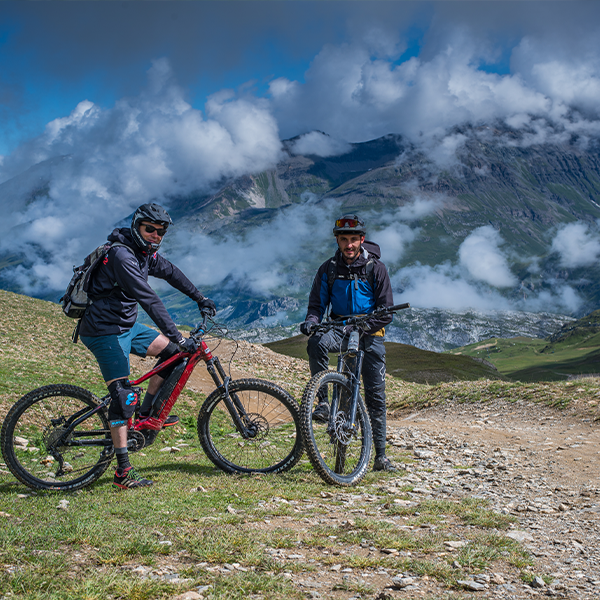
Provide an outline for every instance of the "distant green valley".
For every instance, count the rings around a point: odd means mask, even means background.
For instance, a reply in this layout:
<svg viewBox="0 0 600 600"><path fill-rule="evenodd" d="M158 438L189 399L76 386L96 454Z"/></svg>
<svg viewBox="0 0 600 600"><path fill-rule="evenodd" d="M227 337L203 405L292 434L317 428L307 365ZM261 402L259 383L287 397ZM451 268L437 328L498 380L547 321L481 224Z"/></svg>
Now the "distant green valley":
<svg viewBox="0 0 600 600"><path fill-rule="evenodd" d="M543 339L519 337L505 339L493 338L452 350L446 354L483 359L493 364L504 377L525 382L564 380L582 375L600 374L600 310L563 327L558 333Z"/></svg>

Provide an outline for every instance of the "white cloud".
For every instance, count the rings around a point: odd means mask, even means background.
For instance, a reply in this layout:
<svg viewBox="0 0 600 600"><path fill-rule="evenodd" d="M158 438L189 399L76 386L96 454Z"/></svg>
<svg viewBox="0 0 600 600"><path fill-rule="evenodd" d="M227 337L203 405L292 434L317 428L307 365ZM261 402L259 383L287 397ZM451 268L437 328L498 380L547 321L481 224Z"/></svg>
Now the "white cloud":
<svg viewBox="0 0 600 600"><path fill-rule="evenodd" d="M339 211L339 202L329 200L326 205L308 197L305 202L285 208L270 222L248 230L240 236L236 234L217 240L183 224L166 248L168 256L194 281L202 285L217 285L231 277L234 283L253 293L267 296L276 292L285 295L301 292L312 282L313 272L309 273L310 281L301 281L298 274L305 274L309 264L319 266L315 262L329 249L332 256L336 248L335 239L332 233L332 224ZM290 265L299 264L294 271L290 271Z"/></svg>
<svg viewBox="0 0 600 600"><path fill-rule="evenodd" d="M396 35L371 29L351 42L323 46L300 82L277 75L270 83L267 98L224 90L210 96L203 112L191 107L165 59L156 61L149 73L147 87L138 95L121 99L108 110L83 99L69 115L48 123L45 133L0 160L0 182L42 161L48 161L31 187L8 186L15 191L0 199L8 214L0 225L2 251L24 252L33 268L14 270L22 286L29 293L61 288L61 275L67 281L71 266L103 239L114 223L148 199L188 193L208 193L226 179L271 168L281 157L281 139L311 131L297 140L294 151L332 157L347 150L349 142L364 141L391 133L402 134L443 168L450 165L470 135L493 137L490 129L471 134L455 127L502 121L522 135L505 139L505 144L566 143L575 134L582 144L600 136L600 55L595 27L588 26L577 39L551 39L542 27L517 40L511 53L509 74L489 73L479 67L505 50L479 33L475 17L469 25L434 22L419 55L400 63L397 58L407 44ZM319 250L332 243L330 221L335 211L312 203L309 208L322 222L300 207L283 210L280 218L239 240L215 241L196 231L174 229L165 247L200 282L217 283L229 276L245 281L253 289L265 294L283 285L297 285L289 273L281 273L279 263L312 250L306 242L319 231L315 243ZM424 305L440 302L449 308L504 308L508 302L496 288L505 290L519 283L509 269L502 238L492 227L483 227L470 234L461 245L457 264L405 267L398 276ZM419 196L414 189L415 201L386 216L372 216L373 239L382 246L384 262L398 263L419 232L414 223L441 207L444 198ZM551 249L559 254L562 267L593 265L600 256L600 236L594 227L576 222L558 230ZM555 292L532 295L526 302L564 308L581 302L572 288L557 283ZM47 186L34 202L30 192Z"/></svg>
<svg viewBox="0 0 600 600"><path fill-rule="evenodd" d="M127 216L139 205L153 198L165 198L172 194L207 193L224 179L261 171L274 166L281 157L282 148L276 123L264 101L237 98L223 94L214 96L207 104L207 116L194 109L185 101L183 92L176 83L167 60L158 60L150 68L147 88L136 97L122 99L109 109L102 109L88 101L81 102L70 115L49 123L43 135L29 142L7 158L3 166L5 174L25 171L32 163L46 161L29 174L5 185L6 194L0 200L10 214L0 225L0 250L12 253L23 252L33 269L18 269L19 282L27 293L42 293L48 289L60 289L68 281L72 264L79 264L84 255L104 240L117 221ZM56 265L62 270L63 284L57 283ZM37 199L33 202L30 197L36 189Z"/></svg>
<svg viewBox="0 0 600 600"><path fill-rule="evenodd" d="M476 229L464 240L459 249L459 257L460 263L474 280L483 282L497 288L504 288L511 287L517 284L517 278L511 273L505 254L500 250L503 240L498 231L489 225Z"/></svg>
<svg viewBox="0 0 600 600"><path fill-rule="evenodd" d="M430 215L442 208L446 200L444 196L440 194L435 194L431 196L424 196L417 192L413 196L413 201L402 206L398 210L397 214L400 219L407 221L413 221L421 219Z"/></svg>
<svg viewBox="0 0 600 600"><path fill-rule="evenodd" d="M441 194L427 196L415 191L414 200L400 207L393 212L387 211L379 213L367 213L363 214L367 227L367 238L380 246L382 253L382 260L387 266L394 265L401 260L410 246L419 236L421 229L409 224L428 216L443 206L444 198Z"/></svg>
<svg viewBox="0 0 600 600"><path fill-rule="evenodd" d="M391 265L398 262L403 256L408 246L416 239L419 230L415 230L403 223L396 222L389 225L379 230L373 236L373 241L377 243L380 247L382 252L382 261L387 265Z"/></svg>
<svg viewBox="0 0 600 600"><path fill-rule="evenodd" d="M392 133L402 133L443 167L455 161L455 153L467 139L463 134L447 133L452 127L466 123L477 124L503 120L512 127L526 130L521 145L549 142L565 143L574 134L582 137L583 144L591 137L600 135L600 111L597 99L600 92L600 52L596 44L590 43L579 54L564 52L565 46L556 48L542 35L531 34L523 37L513 50L510 74L487 73L479 66L499 53L475 30L454 24L435 44L430 37L419 56L398 64L394 57L378 54L368 37L351 45L326 45L315 58L305 76L305 83L278 78L273 84L271 103L284 135L289 138L299 130L321 130L341 140L364 141ZM596 37L586 31L588 42ZM505 143L515 143L509 136Z"/></svg>
<svg viewBox="0 0 600 600"><path fill-rule="evenodd" d="M518 310L528 312L551 312L567 314L576 313L584 305L584 301L573 287L561 281L552 282L552 291L545 289L522 296L508 298L497 289L482 282L475 281L466 276L463 267L447 263L431 266L416 264L398 270L391 278L395 297L409 302L414 306L420 308L435 308L452 311L461 311L471 309L483 311L502 310Z"/></svg>
<svg viewBox="0 0 600 600"><path fill-rule="evenodd" d="M290 148L293 153L301 155L315 155L321 157L337 156L349 152L352 148L350 144L333 138L326 134L316 131L314 131L301 136L292 144Z"/></svg>
<svg viewBox="0 0 600 600"><path fill-rule="evenodd" d="M551 250L559 254L561 267L573 268L589 266L597 263L600 256L600 234L597 228L592 229L589 224L581 222L577 222L567 224L559 228L552 242Z"/></svg>

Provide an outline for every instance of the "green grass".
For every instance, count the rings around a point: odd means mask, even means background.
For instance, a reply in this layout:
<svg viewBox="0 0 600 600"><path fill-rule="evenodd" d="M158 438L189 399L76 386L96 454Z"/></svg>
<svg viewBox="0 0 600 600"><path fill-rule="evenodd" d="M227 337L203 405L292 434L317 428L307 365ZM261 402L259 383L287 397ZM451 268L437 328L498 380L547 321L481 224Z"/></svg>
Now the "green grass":
<svg viewBox="0 0 600 600"><path fill-rule="evenodd" d="M189 590L201 589L207 598L301 599L306 594L291 581L321 571L329 574L332 564L372 573L381 568L433 579L449 592L457 588L457 581L482 570L511 569L516 578L531 560L518 544L502 535L512 518L491 511L483 501L469 498L458 501L424 500L407 509L393 503L411 487L401 485L401 472L395 488L386 488L387 476L370 472L352 491L331 488L322 482L305 458L290 473L274 476L228 476L217 470L202 452L194 426L203 395L185 390L175 409L182 423L161 433L154 445L130 456L137 469L156 483L152 488L120 493L113 488L110 469L93 485L76 493L34 492L16 482L5 466L0 464L0 591L10 600L118 600L167 599ZM104 386L94 360L82 345L69 342L73 322L63 317L57 305L0 291L0 331L5 342L0 350L0 419L23 393L45 384L67 382L104 394ZM501 381L448 382L430 386L388 378L388 397L391 408L416 408L451 398L467 402L516 397L567 406L575 388L566 384L526 385ZM279 382L297 395L307 380L307 364L301 374L255 355L249 361L242 353L234 367ZM335 581L330 577L329 589L376 598L378 591L358 577L342 578L341 573ZM456 539L457 533L468 542L459 552L448 553L443 542ZM599 387L584 381L579 396L595 399ZM405 462L403 453L391 446L392 458ZM178 447L180 452L160 452L165 447ZM287 559L298 552L305 560ZM395 555L382 552L394 548Z"/></svg>
<svg viewBox="0 0 600 600"><path fill-rule="evenodd" d="M510 379L526 382L545 381L560 381L582 375L600 374L600 310L595 312L565 327L561 332L544 340L522 337L506 339L494 338L453 350L448 353L458 356L468 356L487 360L495 365L500 373Z"/></svg>
<svg viewBox="0 0 600 600"><path fill-rule="evenodd" d="M490 366L469 356L442 354L419 349L409 345L391 342L385 342L386 354L387 372L391 375L408 382L432 384L447 381L469 381L481 379L503 379L503 376ZM306 337L301 334L293 337L265 344L265 346L278 353L297 358L308 360L306 349ZM333 369L335 365L335 355L331 354L330 363Z"/></svg>

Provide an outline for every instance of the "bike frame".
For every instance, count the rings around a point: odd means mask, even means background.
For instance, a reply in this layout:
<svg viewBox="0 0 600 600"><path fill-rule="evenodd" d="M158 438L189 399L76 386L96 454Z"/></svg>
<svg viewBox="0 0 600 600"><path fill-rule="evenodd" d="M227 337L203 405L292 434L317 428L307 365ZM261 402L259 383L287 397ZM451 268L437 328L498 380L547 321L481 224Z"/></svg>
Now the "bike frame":
<svg viewBox="0 0 600 600"><path fill-rule="evenodd" d="M200 338L198 349L193 353L183 351L176 354L137 379L130 381L133 386L139 385L172 365L185 361L185 366L168 397L162 400L161 407L157 410L153 409L150 417L142 420L131 418L128 424L128 431L160 431L195 368L200 361L205 362L208 371L223 399L237 430L244 439L249 439L257 436L257 429L251 425L246 412L236 393L229 393L229 384L231 379L225 372L218 358L213 356L205 341ZM109 406L112 397L107 394L96 408L73 415L67 424L65 438L70 435L77 437L88 437L90 432L82 432L78 434L74 430L77 426L97 412ZM71 438L69 445L81 445L112 446L112 439L99 439L77 440ZM204 332L205 321L196 331L192 332L191 336L201 336Z"/></svg>
<svg viewBox="0 0 600 600"><path fill-rule="evenodd" d="M254 438L258 431L252 426L247 426L248 421L246 412L236 393L229 393L229 384L231 379L225 372L218 358L213 356L205 341L201 339L198 348L195 353L180 352L159 365L138 379L131 381L132 385L138 385L172 365L182 361L187 361L184 369L168 397L162 401L162 404L158 410L153 409L150 417L133 423L133 429L137 431L149 430L160 431L195 367L201 361L205 362L208 371L215 384L216 388L220 390L225 404L232 418L237 430L244 439ZM203 334L203 327L198 332Z"/></svg>
<svg viewBox="0 0 600 600"><path fill-rule="evenodd" d="M159 374L168 367L183 360L187 360L187 363L172 392L162 404L157 414L141 421L137 421L134 425L134 430L161 430L172 408L176 402L198 362L202 361L206 362L208 370L218 388L223 384L217 376L214 365L219 360L214 358L203 340L197 351L193 354L186 352L179 352L144 375L137 379L131 381L132 386L137 386L151 378L153 376Z"/></svg>

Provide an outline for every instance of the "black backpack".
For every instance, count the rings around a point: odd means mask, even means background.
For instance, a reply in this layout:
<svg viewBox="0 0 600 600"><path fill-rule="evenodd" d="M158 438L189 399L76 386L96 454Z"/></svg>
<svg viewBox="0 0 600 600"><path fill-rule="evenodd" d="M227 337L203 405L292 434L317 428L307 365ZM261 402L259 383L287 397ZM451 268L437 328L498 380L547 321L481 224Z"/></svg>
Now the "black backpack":
<svg viewBox="0 0 600 600"><path fill-rule="evenodd" d="M73 267L74 274L67 287L65 293L60 300L64 314L68 317L76 319L81 319L93 301L88 294L90 278L93 273L98 266L108 255L109 250L113 247L122 246L128 247L124 244L107 242L98 247L86 257L83 264L77 267ZM106 297L113 291L112 291L95 298Z"/></svg>

